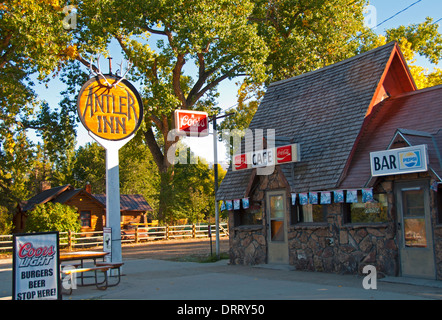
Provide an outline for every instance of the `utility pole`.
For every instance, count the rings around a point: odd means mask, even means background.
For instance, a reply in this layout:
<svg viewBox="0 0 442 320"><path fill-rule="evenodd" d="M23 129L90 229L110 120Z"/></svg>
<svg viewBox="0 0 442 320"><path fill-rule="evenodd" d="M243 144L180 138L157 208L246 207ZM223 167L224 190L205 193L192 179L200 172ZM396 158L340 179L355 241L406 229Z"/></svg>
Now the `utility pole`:
<svg viewBox="0 0 442 320"><path fill-rule="evenodd" d="M218 138L217 131L217 125L216 120L229 116L234 114L230 113L220 116L213 115L212 119L211 119L213 127L213 133L214 155L214 180L215 202L215 214L216 236L216 253L217 259L220 259L220 249L219 228L219 214L218 205L216 199L216 195L218 188L218 167L217 146L217 142Z"/></svg>

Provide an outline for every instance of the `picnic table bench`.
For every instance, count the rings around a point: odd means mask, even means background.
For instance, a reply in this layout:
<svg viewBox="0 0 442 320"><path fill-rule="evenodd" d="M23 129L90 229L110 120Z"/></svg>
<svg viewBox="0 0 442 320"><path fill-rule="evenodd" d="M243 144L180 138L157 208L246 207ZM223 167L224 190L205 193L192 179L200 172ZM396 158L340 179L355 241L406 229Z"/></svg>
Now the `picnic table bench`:
<svg viewBox="0 0 442 320"><path fill-rule="evenodd" d="M96 285L97 288L103 290L107 289L108 285L108 278L107 271L111 268L107 266L99 266L101 267L74 268L64 269L60 272L65 275L70 275L70 282L72 285L74 275L80 273L82 274L86 272L94 272L94 283L88 284L89 285ZM101 271L103 273L104 279L103 281L98 281L97 271ZM69 295L70 293L71 295L73 286L71 285L69 289ZM83 276L82 279L82 285L85 286L83 282Z"/></svg>
<svg viewBox="0 0 442 320"><path fill-rule="evenodd" d="M96 262L97 258L103 258L109 253L103 252L79 251L81 252L76 252L62 253L60 256L60 261L65 262L62 266L63 267L61 273L66 276L70 276L70 283L69 294L72 294L72 284L74 280L73 277L80 274L81 282L80 286L89 286L94 285L101 290L105 290L109 287L115 286L119 284L121 277L121 267L124 263L112 262ZM88 259L93 260L94 264L93 266L85 267L83 261ZM117 278L117 282L110 284L109 282L109 278ZM85 283L84 278L92 278L93 282L89 283ZM98 272L103 272L103 280L99 280ZM117 270L117 275L113 276L109 270ZM80 260L80 263L65 263L70 261L77 261ZM85 274L93 273L93 275L85 275Z"/></svg>

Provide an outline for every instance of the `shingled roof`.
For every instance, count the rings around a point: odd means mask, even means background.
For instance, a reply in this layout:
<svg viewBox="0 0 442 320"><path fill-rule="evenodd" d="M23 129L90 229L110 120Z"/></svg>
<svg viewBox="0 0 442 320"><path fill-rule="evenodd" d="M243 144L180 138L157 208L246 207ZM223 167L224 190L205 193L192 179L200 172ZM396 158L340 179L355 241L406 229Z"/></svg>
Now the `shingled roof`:
<svg viewBox="0 0 442 320"><path fill-rule="evenodd" d="M139 211L144 212L149 211L153 211L153 210L141 194L134 194L132 195L120 195L120 210L123 211ZM105 206L106 204L106 195L104 194L94 194L93 196L98 200Z"/></svg>
<svg viewBox="0 0 442 320"><path fill-rule="evenodd" d="M371 116L366 119L361 137L347 173L340 186L346 188L362 187L370 182L371 173L370 168L370 152L386 150L397 136L408 145L413 146L427 143L431 170L438 176L442 177L441 153L442 149L442 116L442 85L433 87L403 94L383 101L375 107Z"/></svg>
<svg viewBox="0 0 442 320"><path fill-rule="evenodd" d="M49 202L60 203L64 204L80 192L83 192L88 195L92 199L103 206L104 209L106 206L106 194L89 194L83 189L76 189L68 183L67 185L51 188L41 192L31 198L27 201L22 202L21 207L23 212L25 212L33 209L36 205ZM139 211L144 212L153 210L142 195L136 194L131 195L120 195L120 205L121 211Z"/></svg>
<svg viewBox="0 0 442 320"><path fill-rule="evenodd" d="M274 83L270 85L248 129L276 129L276 137L287 137L294 143L299 143L301 150L301 162L280 166L293 192L319 191L336 188L347 164L350 160L365 117L376 103L389 94L388 90L392 77L388 75L388 70L394 67L404 80L402 91L411 91L415 89L414 83L398 47L394 41L381 47L324 68L292 78ZM225 200L245 197L253 170L233 171L230 167L217 193L217 200ZM293 169L294 175L289 174Z"/></svg>

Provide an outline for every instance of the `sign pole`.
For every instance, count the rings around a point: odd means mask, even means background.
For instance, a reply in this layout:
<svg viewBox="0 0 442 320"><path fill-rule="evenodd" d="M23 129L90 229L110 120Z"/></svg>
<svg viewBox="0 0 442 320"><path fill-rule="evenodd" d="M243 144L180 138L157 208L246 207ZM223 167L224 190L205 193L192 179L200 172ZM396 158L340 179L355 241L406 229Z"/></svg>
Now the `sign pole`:
<svg viewBox="0 0 442 320"><path fill-rule="evenodd" d="M219 214L218 205L216 199L216 195L218 187L218 169L217 148L217 138L216 115L214 115L213 118L213 132L214 154L214 180L215 202L215 214L216 236L216 255L218 260L220 257L220 252L219 225Z"/></svg>
<svg viewBox="0 0 442 320"><path fill-rule="evenodd" d="M143 106L141 97L135 88L124 78L130 67L122 77L112 76L111 71L111 59L109 59L109 75L104 75L100 72L94 73L91 62L91 70L96 76L89 79L81 88L77 101L77 110L79 118L91 137L106 150L106 226L110 232L110 238L106 245L106 250L110 250L111 254L105 259L111 262L122 263L121 228L120 222L121 218L119 180L119 150L133 138L143 119Z"/></svg>
<svg viewBox="0 0 442 320"><path fill-rule="evenodd" d="M90 132L89 133L92 138L97 141L100 145L106 149L106 227L111 228L111 249L110 262L122 263L121 228L120 222L121 218L120 203L119 174L119 150L135 136L133 135L118 141L111 141L103 139Z"/></svg>
<svg viewBox="0 0 442 320"><path fill-rule="evenodd" d="M220 259L220 243L219 220L219 213L218 204L216 200L216 195L218 188L218 169L217 146L217 127L216 120L222 118L233 115L233 113L229 113L222 116L219 116L213 115L212 120L211 119L213 126L213 133L214 155L214 180L215 202L215 214L216 236L216 253L217 259Z"/></svg>

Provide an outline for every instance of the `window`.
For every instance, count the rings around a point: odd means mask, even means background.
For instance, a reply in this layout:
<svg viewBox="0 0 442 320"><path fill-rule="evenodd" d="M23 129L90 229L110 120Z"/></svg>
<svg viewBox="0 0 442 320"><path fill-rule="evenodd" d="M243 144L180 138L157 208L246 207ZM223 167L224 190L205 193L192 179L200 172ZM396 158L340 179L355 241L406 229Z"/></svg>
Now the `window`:
<svg viewBox="0 0 442 320"><path fill-rule="evenodd" d="M291 205L291 224L297 223L304 222L326 222L327 211L328 205L317 205L310 204L306 205L297 205L295 206Z"/></svg>
<svg viewBox="0 0 442 320"><path fill-rule="evenodd" d="M358 203L344 204L344 215L345 223L379 223L386 222L388 218L388 207L387 194L383 193L373 195L374 202L370 202L362 203L362 195L358 192Z"/></svg>
<svg viewBox="0 0 442 320"><path fill-rule="evenodd" d="M247 225L262 225L263 214L263 210L261 206L250 206L252 207L248 209L244 209L242 208L239 210L235 210L234 213L234 225L236 226Z"/></svg>
<svg viewBox="0 0 442 320"><path fill-rule="evenodd" d="M91 211L81 211L80 214L80 221L81 227L91 227Z"/></svg>

